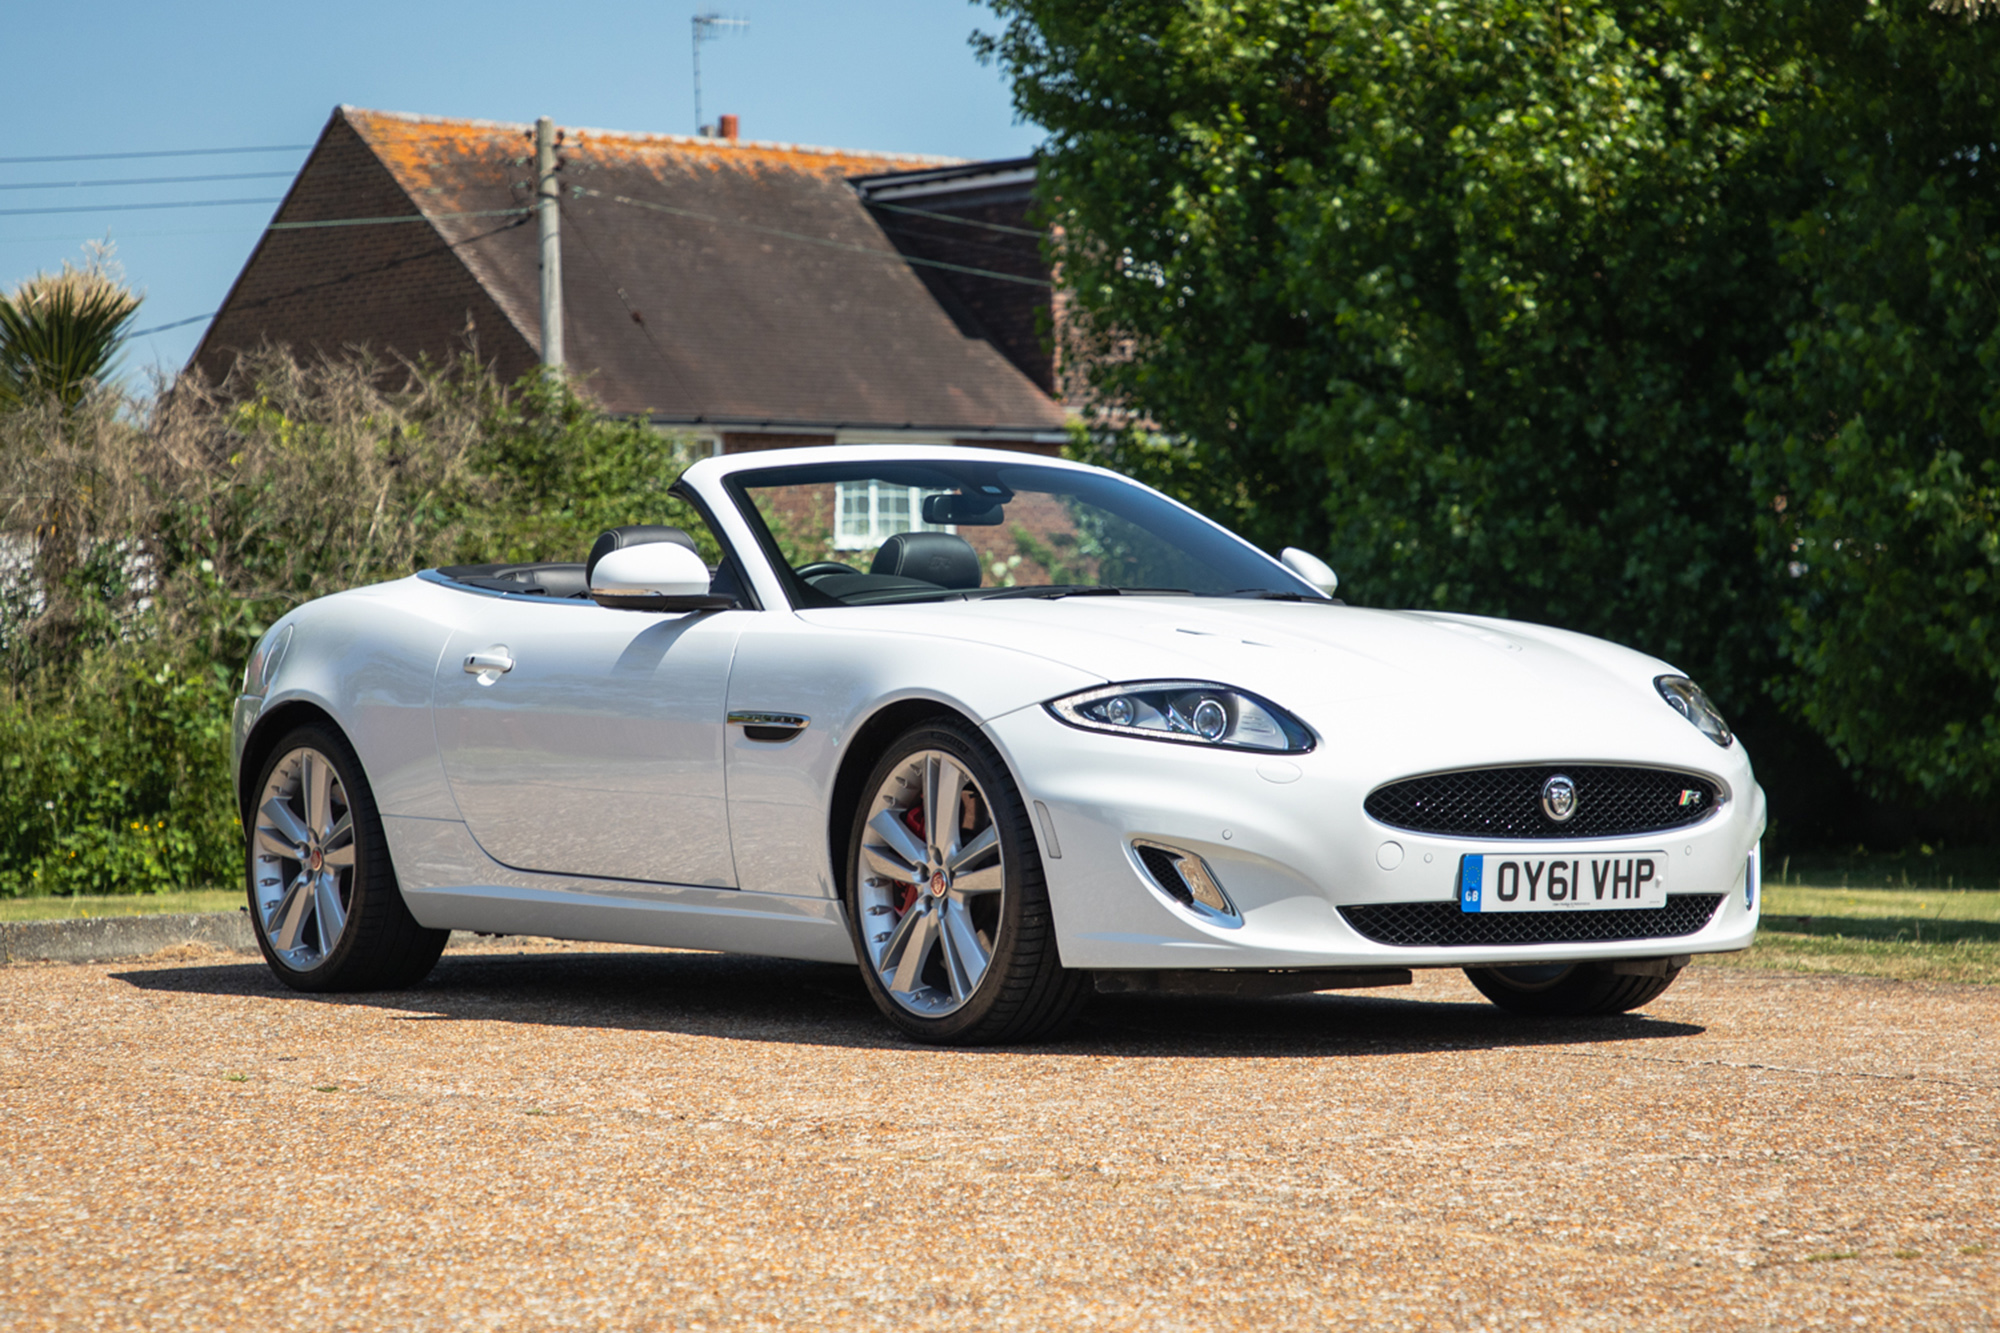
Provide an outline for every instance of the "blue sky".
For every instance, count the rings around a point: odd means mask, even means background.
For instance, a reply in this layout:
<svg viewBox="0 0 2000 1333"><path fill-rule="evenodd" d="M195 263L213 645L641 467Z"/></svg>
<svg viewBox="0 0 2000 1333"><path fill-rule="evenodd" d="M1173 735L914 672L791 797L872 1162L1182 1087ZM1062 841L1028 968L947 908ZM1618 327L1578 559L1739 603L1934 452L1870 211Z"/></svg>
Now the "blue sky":
<svg viewBox="0 0 2000 1333"><path fill-rule="evenodd" d="M333 6L232 0L110 1L94 5L18 5L7 14L8 73L0 99L12 132L0 158L311 144L336 104L517 122L548 113L561 124L642 131L693 132L689 20L700 10L749 19L749 25L703 45L703 117L736 112L746 138L975 157L1007 157L1032 150L1041 133L1015 121L1005 82L971 56L967 35L996 25L989 10L957 0L744 0L648 5L581 0L555 6L502 0L473 4L352 0ZM0 186L269 172L269 178L135 185L0 189L0 288L81 255L84 242L111 237L131 283L147 295L136 325L145 329L214 311L272 214L273 203L113 211L104 205L279 197L305 156L298 152L52 163L0 162ZM125 359L127 373L182 366L204 329L197 323L138 339ZM88 212L18 215L8 210L82 207Z"/></svg>

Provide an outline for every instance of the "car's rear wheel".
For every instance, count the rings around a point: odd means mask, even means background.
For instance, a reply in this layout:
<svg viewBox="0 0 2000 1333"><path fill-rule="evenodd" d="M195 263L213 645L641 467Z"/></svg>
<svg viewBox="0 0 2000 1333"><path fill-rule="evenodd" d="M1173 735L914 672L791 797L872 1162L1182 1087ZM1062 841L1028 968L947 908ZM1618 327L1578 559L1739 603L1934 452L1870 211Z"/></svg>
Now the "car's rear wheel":
<svg viewBox="0 0 2000 1333"><path fill-rule="evenodd" d="M854 814L845 889L851 929L867 988L881 1010L901 1031L922 1042L963 1045L1028 1040L1052 1034L1074 1017L1089 994L1089 977L1061 967L1042 866L1023 802L997 753L973 728L940 720L911 729L890 746L864 784L865 797Z"/></svg>
<svg viewBox="0 0 2000 1333"><path fill-rule="evenodd" d="M1629 975L1616 972L1608 961L1493 968L1465 968L1466 975L1474 986L1493 1003L1512 1012L1539 1017L1573 1017L1616 1014L1639 1008L1661 995L1679 974L1680 968L1669 968L1660 976Z"/></svg>
<svg viewBox="0 0 2000 1333"><path fill-rule="evenodd" d="M400 988L419 981L436 963L450 932L422 928L409 913L398 887L377 811L357 757L341 735L322 726L305 726L281 738L259 771L247 835L247 893L259 945L271 969L288 987L313 992Z"/></svg>

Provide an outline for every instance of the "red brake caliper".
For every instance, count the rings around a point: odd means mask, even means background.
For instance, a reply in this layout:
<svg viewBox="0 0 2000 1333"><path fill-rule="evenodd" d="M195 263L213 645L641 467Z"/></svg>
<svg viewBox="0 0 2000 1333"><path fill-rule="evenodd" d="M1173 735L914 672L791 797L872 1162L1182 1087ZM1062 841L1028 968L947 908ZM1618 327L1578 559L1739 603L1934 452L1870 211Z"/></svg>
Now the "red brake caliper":
<svg viewBox="0 0 2000 1333"><path fill-rule="evenodd" d="M927 837L922 806L912 806L903 812L902 817L904 823L921 839ZM902 895L897 907L898 920L913 906L921 891L918 885L906 882L902 887Z"/></svg>

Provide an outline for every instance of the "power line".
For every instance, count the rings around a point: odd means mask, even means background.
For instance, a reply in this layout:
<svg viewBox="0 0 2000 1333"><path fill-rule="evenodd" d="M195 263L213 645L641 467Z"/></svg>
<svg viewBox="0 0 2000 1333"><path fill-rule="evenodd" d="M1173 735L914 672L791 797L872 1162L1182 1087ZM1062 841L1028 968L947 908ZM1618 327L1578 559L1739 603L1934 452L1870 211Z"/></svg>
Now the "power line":
<svg viewBox="0 0 2000 1333"><path fill-rule="evenodd" d="M267 230L291 230L433 221L438 219L519 216L533 212L527 207L518 207L505 209L402 215L382 217L272 223Z"/></svg>
<svg viewBox="0 0 2000 1333"><path fill-rule="evenodd" d="M280 203L282 199L272 197L182 201L166 201L149 203L84 205L17 209L0 209L0 216L44 215L94 212L226 206Z"/></svg>
<svg viewBox="0 0 2000 1333"><path fill-rule="evenodd" d="M360 277L387 271L494 236L523 224L528 219L524 216L495 228L456 241L452 241L367 268L347 272L336 277L305 284L258 299L242 302L231 308L237 310L253 310L314 291L337 286ZM129 337L139 337L165 331L212 318L222 312L218 310L133 332ZM387 221L421 220L416 218L395 218Z"/></svg>
<svg viewBox="0 0 2000 1333"><path fill-rule="evenodd" d="M15 190L194 183L256 179L289 178L296 174L290 171L277 171L204 175L69 181L0 183L0 190Z"/></svg>
<svg viewBox="0 0 2000 1333"><path fill-rule="evenodd" d="M618 195L609 194L585 187L572 187L578 195L594 197L682 217L726 225L748 231L777 236L801 243L866 255L877 259L936 268L999 280L1052 289L1054 284L1047 280L907 255L893 249L886 251L867 246L817 237L729 218Z"/></svg>
<svg viewBox="0 0 2000 1333"><path fill-rule="evenodd" d="M144 151L111 153L13 157L0 158L0 165L10 165L86 161L98 161L272 152L306 151L312 148L311 144Z"/></svg>

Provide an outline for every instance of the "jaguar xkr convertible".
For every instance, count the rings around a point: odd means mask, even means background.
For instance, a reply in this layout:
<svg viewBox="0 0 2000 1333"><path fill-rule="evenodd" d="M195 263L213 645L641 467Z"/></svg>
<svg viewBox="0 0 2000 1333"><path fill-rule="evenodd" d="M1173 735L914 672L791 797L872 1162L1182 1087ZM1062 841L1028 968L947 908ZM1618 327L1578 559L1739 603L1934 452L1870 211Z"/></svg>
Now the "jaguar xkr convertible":
<svg viewBox="0 0 2000 1333"><path fill-rule="evenodd" d="M454 929L855 963L886 1018L914 1039L947 1043L1021 1041L1055 1032L1097 991L1262 995L1408 983L1413 968L1460 968L1498 1006L1544 1017L1613 1013L1650 1003L1696 954L1747 948L1757 927L1764 800L1742 746L1699 688L1667 662L1575 632L1474 616L1345 606L1324 563L1298 550L1276 560L1191 509L1114 473L1032 455L965 448L844 447L720 456L689 467L673 491L697 520L611 529L575 562L442 568L305 603L271 627L249 661L233 730L251 912L271 970L302 991L399 987L423 978Z"/></svg>

